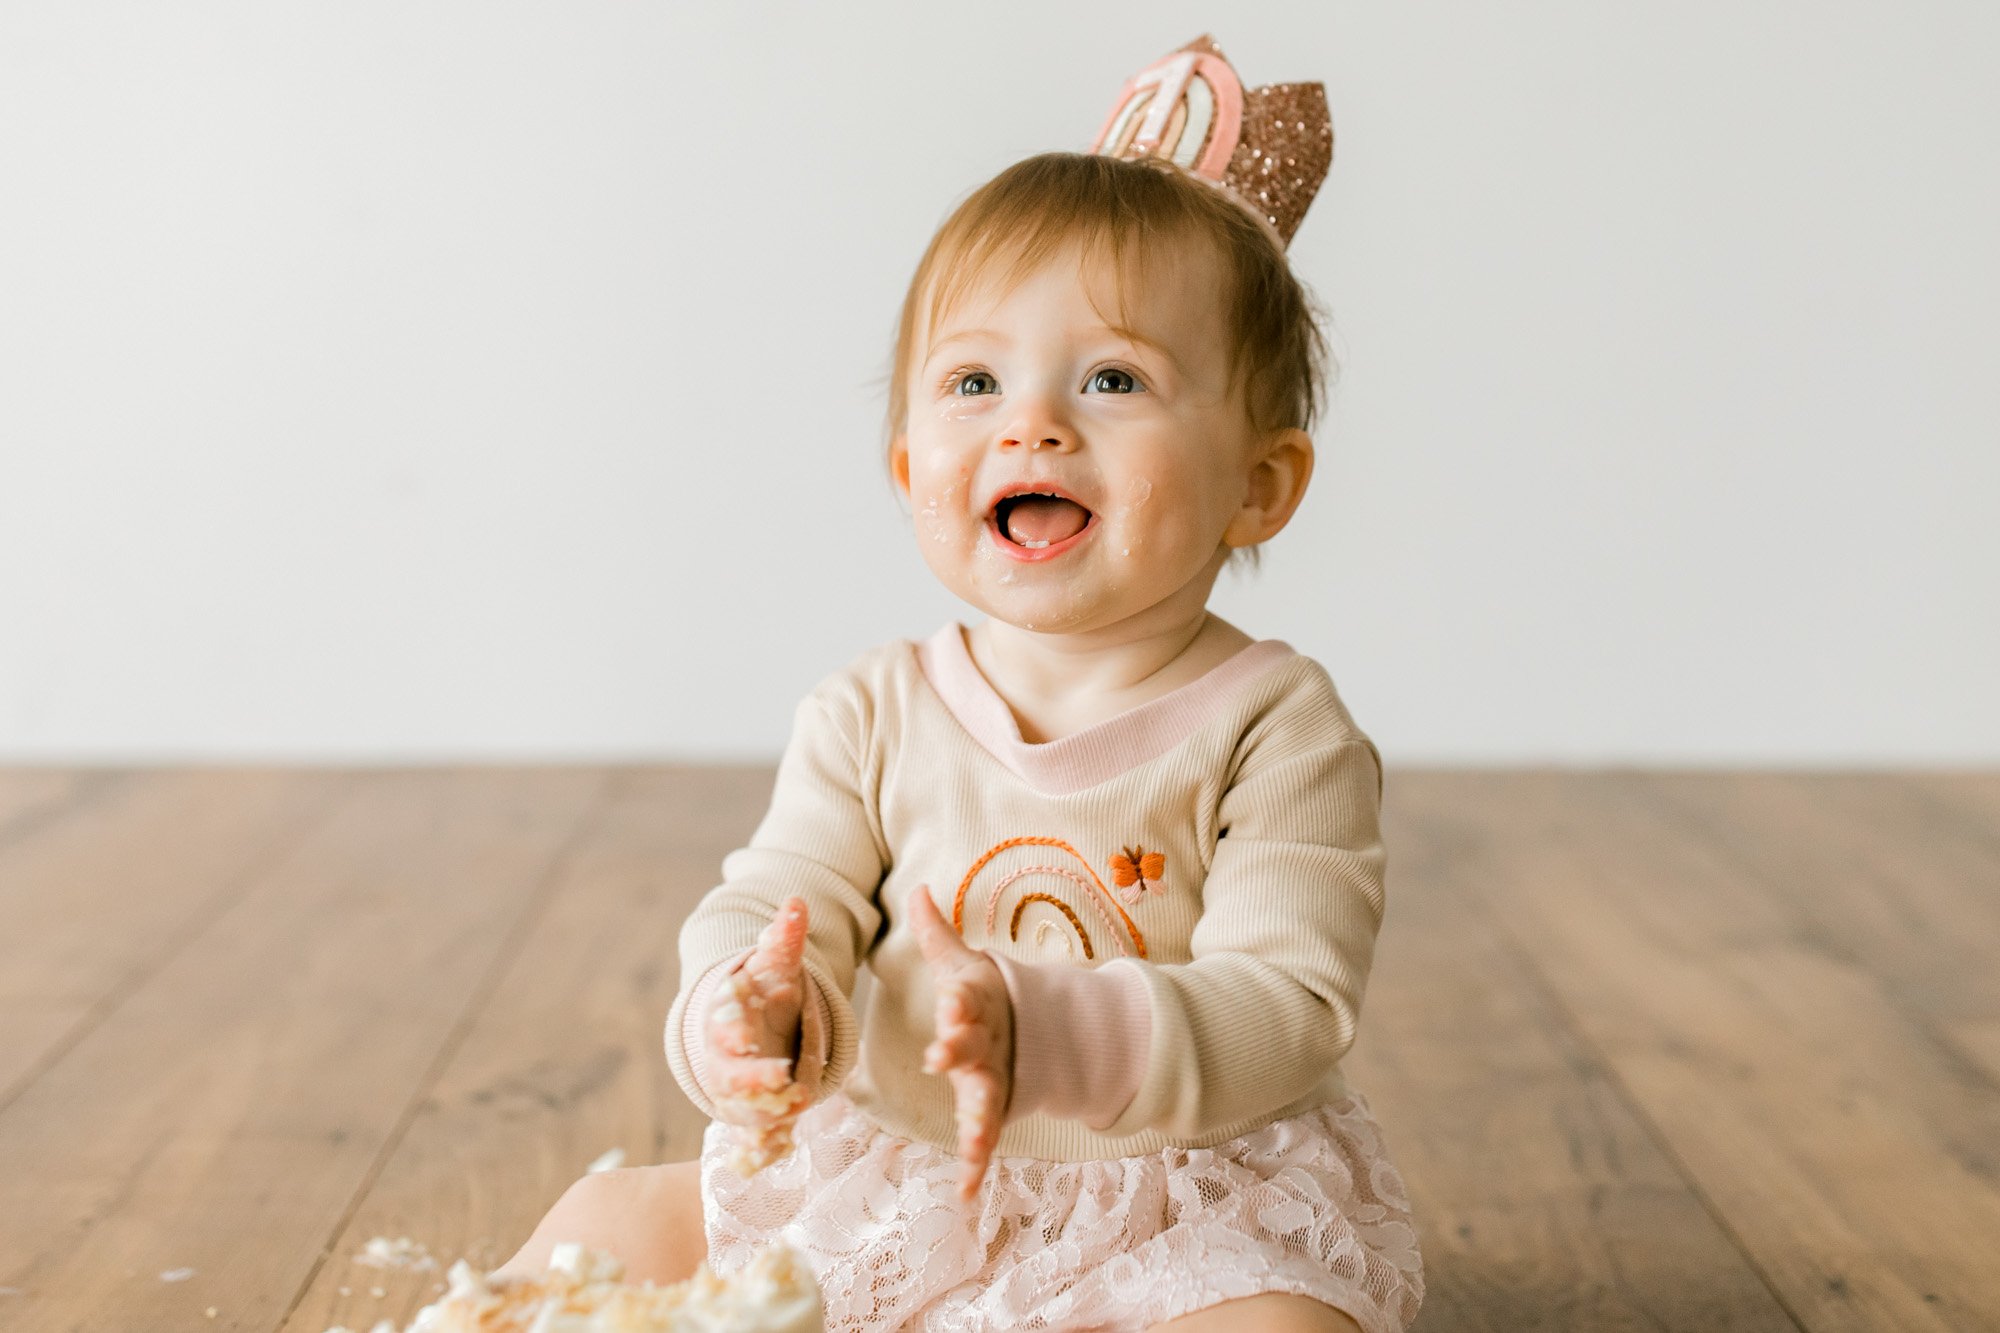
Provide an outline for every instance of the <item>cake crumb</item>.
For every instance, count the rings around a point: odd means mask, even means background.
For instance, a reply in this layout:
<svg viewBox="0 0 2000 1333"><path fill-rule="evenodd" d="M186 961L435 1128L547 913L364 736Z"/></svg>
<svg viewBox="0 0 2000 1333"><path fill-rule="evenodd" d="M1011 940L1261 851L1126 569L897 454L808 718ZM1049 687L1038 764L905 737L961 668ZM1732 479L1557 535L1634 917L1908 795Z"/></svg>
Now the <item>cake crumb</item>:
<svg viewBox="0 0 2000 1333"><path fill-rule="evenodd" d="M424 1245L407 1237L390 1238L378 1236L367 1241L362 1251L354 1256L354 1262L376 1268L408 1268L422 1270L436 1270L437 1264Z"/></svg>
<svg viewBox="0 0 2000 1333"><path fill-rule="evenodd" d="M541 1277L484 1275L463 1259L451 1266L449 1294L419 1312L415 1326L429 1333L489 1333L531 1329L569 1333L632 1333L638 1329L728 1329L736 1333L826 1333L820 1290L801 1254L780 1244L761 1249L745 1267L723 1277L702 1265L690 1279L661 1289L650 1282L636 1286L623 1283L624 1265L615 1254L566 1241L553 1249Z"/></svg>

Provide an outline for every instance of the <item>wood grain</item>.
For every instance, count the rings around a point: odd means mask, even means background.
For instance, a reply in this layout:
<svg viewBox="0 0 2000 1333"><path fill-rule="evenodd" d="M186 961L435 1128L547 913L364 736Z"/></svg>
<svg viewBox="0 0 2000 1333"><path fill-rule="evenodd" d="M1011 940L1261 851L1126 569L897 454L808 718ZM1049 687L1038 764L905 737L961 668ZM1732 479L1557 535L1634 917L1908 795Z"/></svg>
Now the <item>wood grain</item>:
<svg viewBox="0 0 2000 1333"><path fill-rule="evenodd" d="M1388 910L1355 1050L1346 1061L1353 1082L1367 1095L1408 1184L1422 1239L1427 1289L1419 1330L1792 1330L1797 1327L1653 1135L1611 1072L1573 1026L1527 957L1503 928L1478 842L1456 830L1457 785L1396 771L1385 786L1384 840L1390 851Z"/></svg>
<svg viewBox="0 0 2000 1333"><path fill-rule="evenodd" d="M0 1113L0 1284L22 1290L4 1309L8 1333L157 1328L275 1328L362 1186L383 1144L409 1110L412 1098L604 787L599 773L466 771L375 774L88 1036ZM159 1273L192 1267L192 1279L166 1284ZM131 840L127 859L145 862L145 842Z"/></svg>
<svg viewBox="0 0 2000 1333"><path fill-rule="evenodd" d="M628 1167L695 1157L706 1121L678 1090L661 1055L664 1021L678 984L677 939L681 919L715 882L721 857L748 837L771 791L772 773L761 768L639 771L622 774L537 913L522 948L418 1105L417 1112L284 1327L297 1333L319 1333L333 1324L365 1329L384 1316L402 1324L435 1295L438 1272L378 1271L353 1263L370 1238L410 1236L428 1245L442 1270L462 1256L487 1269L509 1258L550 1205L602 1152L618 1147Z"/></svg>
<svg viewBox="0 0 2000 1333"><path fill-rule="evenodd" d="M1710 840L1741 863L1753 867L1796 912L1791 929L1824 951L1851 958L1882 982L1884 992L1910 1023L1979 1067L1960 1081L1983 1100L2000 1104L2000 1069L1966 1035L2000 1024L2000 891L2000 815L1981 817L1976 796L1966 807L1957 804L1970 790L1958 782L1941 791L1893 777L1843 774L1811 776L1658 776L1642 783L1663 814L1679 813L1691 837ZM1988 1149L1984 1167L2000 1171L1999 1142Z"/></svg>
<svg viewBox="0 0 2000 1333"><path fill-rule="evenodd" d="M444 771L0 769L0 1091L0 1303L5 1333L234 1329L302 1333L408 1319L440 1274L368 1270L352 1257L374 1235L423 1240L439 1259L502 1260L592 1158L616 1145L632 1164L691 1156L701 1125L664 1068L660 1027L674 991L677 924L764 812L771 768L452 769ZM1414 1199L1430 1291L1416 1330L1997 1330L2000 1314L2000 774L1453 773L1392 770L1387 787L1390 911L1349 1070L1375 1110Z"/></svg>
<svg viewBox="0 0 2000 1333"><path fill-rule="evenodd" d="M0 847L126 779L128 775L120 771L43 768L0 768Z"/></svg>
<svg viewBox="0 0 2000 1333"><path fill-rule="evenodd" d="M1976 1145L2000 1143L2000 1107L1897 1001L1890 982L1850 951L1830 947L1805 906L1828 894L1829 873L1797 859L1797 834L1768 833L1785 845L1755 859L1720 831L1704 836L1638 775L1521 775L1459 782L1459 796L1417 821L1420 837L1462 839L1487 868L1503 926L1652 1123L1684 1169L1800 1324L1816 1330L1970 1330L1995 1328L2000 1292L1993 1239L2000 1236L2000 1198ZM1747 825L1769 820L1770 800L1739 796ZM1765 797L1787 780L1742 778Z"/></svg>
<svg viewBox="0 0 2000 1333"><path fill-rule="evenodd" d="M64 790L51 786L38 818L0 846L0 933L0 1109L117 1007L245 891L252 878L324 811L344 780L330 775L249 770L205 770L137 775L115 782L81 780Z"/></svg>

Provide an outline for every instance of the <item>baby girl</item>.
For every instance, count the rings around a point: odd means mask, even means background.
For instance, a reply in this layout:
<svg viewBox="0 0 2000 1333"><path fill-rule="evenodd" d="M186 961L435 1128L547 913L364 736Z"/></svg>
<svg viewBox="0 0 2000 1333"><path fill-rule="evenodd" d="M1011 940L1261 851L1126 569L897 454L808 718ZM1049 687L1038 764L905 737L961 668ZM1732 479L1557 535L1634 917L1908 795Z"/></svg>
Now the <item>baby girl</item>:
<svg viewBox="0 0 2000 1333"><path fill-rule="evenodd" d="M986 619L875 647L824 678L798 706L768 813L682 929L682 988L667 1022L666 1055L686 1094L713 1118L699 1161L587 1175L566 1193L503 1272L535 1271L558 1241L579 1241L617 1253L634 1279L679 1280L704 1258L726 1273L775 1238L800 1249L821 1281L831 1329L1405 1329L1422 1300L1422 1268L1407 1197L1364 1096L1343 1075L1385 906L1380 759L1319 662L1276 639L1257 639L1205 609L1219 572L1283 530L1306 494L1324 375L1324 342L1284 249L1331 157L1330 131L1317 84L1245 90L1206 37L1133 79L1091 153L1048 153L1013 165L964 200L931 241L906 294L893 355L887 460L931 572ZM874 978L865 1005L853 1003L862 964Z"/></svg>

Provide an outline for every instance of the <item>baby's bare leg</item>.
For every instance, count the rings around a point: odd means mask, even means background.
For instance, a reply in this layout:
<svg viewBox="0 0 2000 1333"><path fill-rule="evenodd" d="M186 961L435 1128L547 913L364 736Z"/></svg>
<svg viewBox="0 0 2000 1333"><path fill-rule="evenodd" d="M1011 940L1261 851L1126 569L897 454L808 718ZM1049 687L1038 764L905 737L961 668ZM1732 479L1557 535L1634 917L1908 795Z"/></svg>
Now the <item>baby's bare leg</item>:
<svg viewBox="0 0 2000 1333"><path fill-rule="evenodd" d="M1342 1311L1306 1297L1275 1293L1230 1300L1154 1326L1150 1333L1240 1333L1254 1329L1262 1333L1361 1333L1358 1323Z"/></svg>
<svg viewBox="0 0 2000 1333"><path fill-rule="evenodd" d="M699 1184L700 1162L690 1161L658 1166L615 1169L586 1175L574 1183L547 1213L518 1252L495 1272L504 1276L533 1276L544 1272L554 1246L571 1240L615 1254L626 1266L625 1281L636 1284L649 1281L662 1285L687 1279L707 1256Z"/></svg>

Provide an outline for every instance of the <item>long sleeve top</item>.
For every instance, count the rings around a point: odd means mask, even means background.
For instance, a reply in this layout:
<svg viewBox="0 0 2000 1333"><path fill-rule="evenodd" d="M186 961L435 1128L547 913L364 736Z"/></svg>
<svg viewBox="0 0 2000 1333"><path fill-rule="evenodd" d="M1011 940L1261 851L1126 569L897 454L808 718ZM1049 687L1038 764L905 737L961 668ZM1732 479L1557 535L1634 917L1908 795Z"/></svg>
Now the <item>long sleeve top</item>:
<svg viewBox="0 0 2000 1333"><path fill-rule="evenodd" d="M1279 640L1258 640L1186 685L1074 734L1044 743L1025 743L1009 709L972 662L962 626L952 621L924 641L896 640L869 650L825 678L800 702L766 815L682 928L682 983L666 1025L666 1057L685 1091L705 1113L715 1110L700 1067L699 1000L792 894L808 900L806 1055L821 1093L837 1088L890 1132L950 1150L956 1139L948 1080L922 1072L922 1050L934 1034L935 996L902 903L922 883L968 943L999 960L1016 1004L1015 1101L997 1153L1076 1161L1215 1144L1345 1093L1340 1061L1353 1042L1384 907L1386 858L1378 824L1384 776L1376 746L1354 723L1323 666ZM858 969L866 964L876 983L862 1020L851 1003Z"/></svg>

